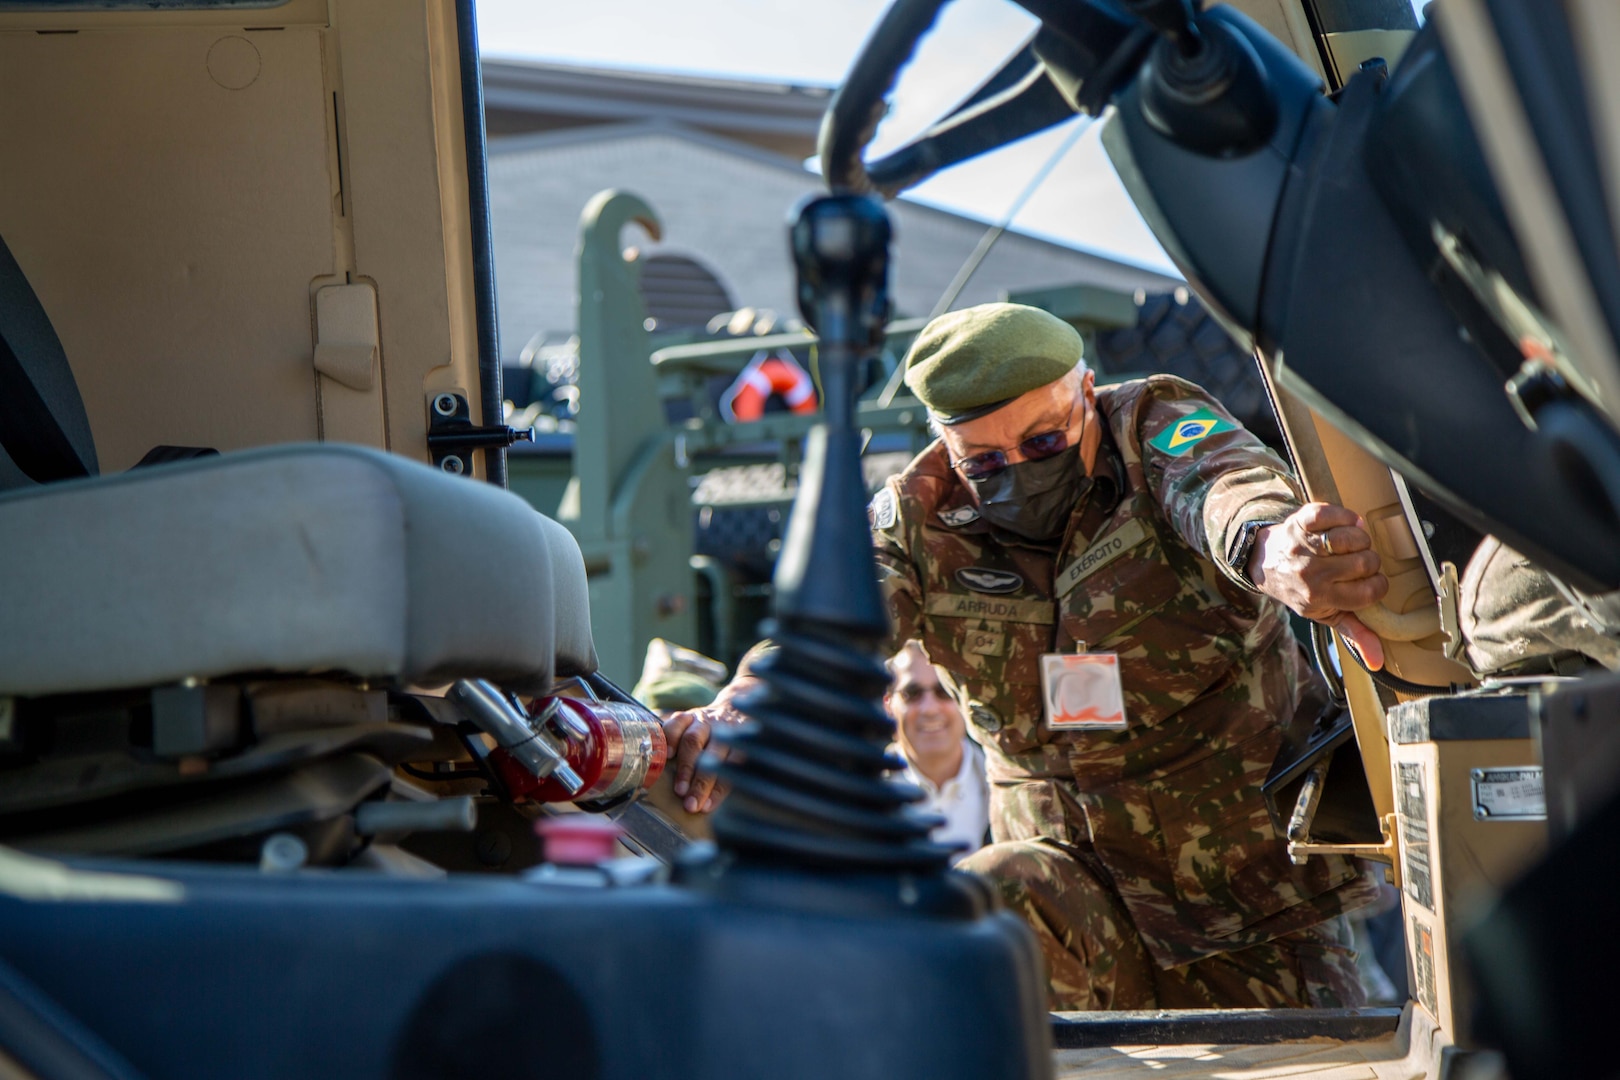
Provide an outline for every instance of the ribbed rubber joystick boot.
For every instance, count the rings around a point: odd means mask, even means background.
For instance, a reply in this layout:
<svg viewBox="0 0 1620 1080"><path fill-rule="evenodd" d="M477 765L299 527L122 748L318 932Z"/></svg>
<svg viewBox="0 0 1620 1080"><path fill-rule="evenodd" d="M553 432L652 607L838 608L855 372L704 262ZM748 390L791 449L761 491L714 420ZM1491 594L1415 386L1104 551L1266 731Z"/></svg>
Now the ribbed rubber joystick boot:
<svg viewBox="0 0 1620 1080"><path fill-rule="evenodd" d="M913 786L884 779L884 773L904 764L885 752L894 727L877 703L888 678L883 665L861 650L806 633L778 630L773 637L780 648L758 665L764 686L737 702L754 724L724 735L734 757L718 768L733 790L715 816L714 829L718 845L752 861L781 859L796 865L848 869L928 872L945 868L950 850L927 841L935 819L906 808L923 794Z"/></svg>
<svg viewBox="0 0 1620 1080"><path fill-rule="evenodd" d="M775 576L775 650L754 669L764 685L736 702L752 723L717 735L730 751L716 769L733 790L713 818L717 846L748 863L772 863L859 871L936 872L947 868L950 849L927 840L935 820L906 807L923 796L917 788L884 778L903 763L885 752L894 730L880 703L889 677L876 652L887 635L887 616L876 578L860 463L861 435L854 425L854 373L861 360L880 346L888 310L887 283L889 220L880 204L866 197L835 195L804 202L790 228L803 314L819 334L818 358L825 422L811 432L793 516Z"/></svg>

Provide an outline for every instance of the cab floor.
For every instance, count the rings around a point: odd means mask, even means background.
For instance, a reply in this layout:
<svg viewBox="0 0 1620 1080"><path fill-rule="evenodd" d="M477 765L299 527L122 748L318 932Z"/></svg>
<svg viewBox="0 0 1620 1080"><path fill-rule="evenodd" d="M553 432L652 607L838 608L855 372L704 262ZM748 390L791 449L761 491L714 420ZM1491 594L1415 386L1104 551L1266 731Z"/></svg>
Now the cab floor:
<svg viewBox="0 0 1620 1080"><path fill-rule="evenodd" d="M1192 1045L1120 1047L1056 1051L1054 1076L1061 1080L1115 1080L1152 1078L1159 1080L1196 1077L1217 1080L1410 1080L1423 1074L1413 1072L1404 1052L1392 1039L1378 1042L1344 1044L1327 1040L1254 1046Z"/></svg>
<svg viewBox="0 0 1620 1080"><path fill-rule="evenodd" d="M1440 1075L1439 1061L1449 1050L1450 1040L1423 1011L1408 1004L1395 1019L1394 1010L1344 1010L1336 1018L1317 1013L1313 1019L1332 1022L1327 1026L1342 1036L1278 1037L1261 1035L1266 1020L1300 1018L1310 1013L1253 1013L1241 1018L1259 1025L1246 1028L1255 1038L1245 1042L1182 1042L1135 1045L1085 1045L1100 1040L1086 1036L1104 1034L1102 1030L1055 1032L1059 1046L1070 1045L1054 1052L1054 1080L1171 1080L1197 1078L1220 1080L1433 1080ZM1181 1031L1198 1038L1185 1019L1223 1018L1221 1013L1134 1014L1150 1022L1169 1021L1166 1032ZM1083 1014L1054 1014L1054 1019L1073 1018Z"/></svg>

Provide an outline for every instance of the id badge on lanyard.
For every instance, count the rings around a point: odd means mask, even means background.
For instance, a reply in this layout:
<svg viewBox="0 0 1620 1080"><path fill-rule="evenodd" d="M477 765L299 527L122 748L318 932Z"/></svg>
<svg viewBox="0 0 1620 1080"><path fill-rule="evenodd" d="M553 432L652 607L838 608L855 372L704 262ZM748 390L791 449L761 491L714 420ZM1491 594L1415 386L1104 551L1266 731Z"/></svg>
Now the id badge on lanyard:
<svg viewBox="0 0 1620 1080"><path fill-rule="evenodd" d="M1115 653L1087 652L1085 643L1076 643L1076 652L1042 654L1040 666L1044 720L1049 730L1093 730L1116 731L1127 729L1118 657ZM1151 537L1151 532L1141 519L1131 519L1099 538L1057 575L1055 590L1060 601L1069 595L1083 580Z"/></svg>
<svg viewBox="0 0 1620 1080"><path fill-rule="evenodd" d="M1045 654L1040 657L1042 696L1045 723L1050 730L1123 730L1127 727L1118 658L1114 653L1082 653Z"/></svg>

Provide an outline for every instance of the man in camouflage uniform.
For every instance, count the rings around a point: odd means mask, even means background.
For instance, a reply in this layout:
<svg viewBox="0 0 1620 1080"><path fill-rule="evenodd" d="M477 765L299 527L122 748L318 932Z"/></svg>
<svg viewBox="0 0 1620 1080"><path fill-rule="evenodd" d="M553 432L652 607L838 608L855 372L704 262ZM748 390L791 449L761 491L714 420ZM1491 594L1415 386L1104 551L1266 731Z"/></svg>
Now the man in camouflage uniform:
<svg viewBox="0 0 1620 1080"><path fill-rule="evenodd" d="M1303 501L1285 465L1198 387L1164 375L1096 391L1075 330L1038 309L999 303L948 314L924 329L907 360L907 383L940 423L941 437L877 494L870 506L874 539L896 645L917 638L947 678L990 762L993 843L959 864L992 880L1034 930L1048 964L1051 1006L1060 1010L1358 1005L1360 993L1342 913L1371 900L1377 890L1352 861L1332 856L1293 866L1259 792L1309 677L1283 605L1338 627L1374 666L1382 660L1379 642L1349 612L1377 601L1388 588L1367 534L1351 511ZM1054 729L1042 691L1041 656L1110 653L1119 659L1126 729ZM711 808L720 793L692 767L712 725L736 720L728 702L748 681L744 675L705 712L677 714L665 727L676 747L676 787L692 810Z"/></svg>

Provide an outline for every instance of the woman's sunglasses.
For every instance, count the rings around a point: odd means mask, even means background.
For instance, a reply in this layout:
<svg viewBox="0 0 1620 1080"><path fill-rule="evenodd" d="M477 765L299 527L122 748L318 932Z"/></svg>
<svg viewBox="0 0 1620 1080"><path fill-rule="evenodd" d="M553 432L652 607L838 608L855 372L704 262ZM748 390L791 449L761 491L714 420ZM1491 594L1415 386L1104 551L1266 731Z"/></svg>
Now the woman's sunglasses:
<svg viewBox="0 0 1620 1080"><path fill-rule="evenodd" d="M1018 444L1017 451L1025 461L1037 461L1053 457L1070 447L1067 429L1073 421L1073 408L1064 428L1034 435ZM965 477L971 480L985 480L1011 466L1005 450L994 450L968 456L952 462L953 467L959 469Z"/></svg>

